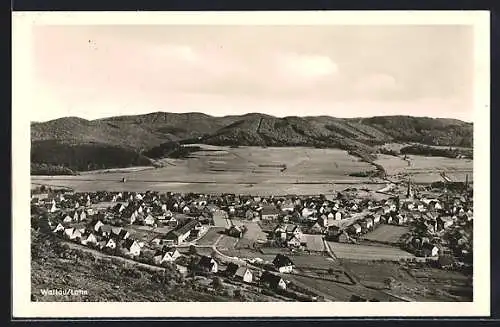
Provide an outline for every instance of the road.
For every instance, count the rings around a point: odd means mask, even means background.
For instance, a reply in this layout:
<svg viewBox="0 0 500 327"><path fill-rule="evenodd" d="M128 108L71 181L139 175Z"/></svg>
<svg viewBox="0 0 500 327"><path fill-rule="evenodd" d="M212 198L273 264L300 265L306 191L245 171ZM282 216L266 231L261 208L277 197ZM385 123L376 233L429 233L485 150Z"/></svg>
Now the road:
<svg viewBox="0 0 500 327"><path fill-rule="evenodd" d="M62 243L67 244L70 248L77 249L90 253L98 258L106 258L115 259L131 265L140 266L149 269L159 271L165 271L165 268L153 265L143 263L130 259L118 256L106 254L106 253L93 249L87 247L79 244L67 241L62 241Z"/></svg>

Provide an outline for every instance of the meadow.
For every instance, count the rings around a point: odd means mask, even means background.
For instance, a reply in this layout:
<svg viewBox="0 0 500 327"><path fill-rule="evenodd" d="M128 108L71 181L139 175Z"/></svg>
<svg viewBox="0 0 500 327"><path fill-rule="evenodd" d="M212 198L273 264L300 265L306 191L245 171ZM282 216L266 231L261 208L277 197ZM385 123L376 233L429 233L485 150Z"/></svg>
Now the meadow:
<svg viewBox="0 0 500 327"><path fill-rule="evenodd" d="M473 161L470 159L457 159L441 157L432 157L412 155L408 155L410 164L402 158L383 154L379 154L375 163L382 165L389 176L410 174L412 179L416 183L430 183L443 180L439 174L444 171L449 178L453 181L464 181L467 173L469 176L469 181L472 181L473 175Z"/></svg>
<svg viewBox="0 0 500 327"><path fill-rule="evenodd" d="M192 153L186 159L162 159L164 167L155 169L128 170L88 173L77 176L32 176L32 182L40 184L71 187L78 191L108 190L113 191L142 191L147 190L185 192L216 193L229 192L240 194L306 194L335 193L345 188L345 184L371 183L368 178L348 176L352 173L368 171L375 169L371 164L364 162L342 150L334 149L321 149L301 147L266 148L258 147L240 147L236 148L207 146L203 145L202 150ZM126 183L120 182L123 177L127 179Z"/></svg>
<svg viewBox="0 0 500 327"><path fill-rule="evenodd" d="M363 239L375 242L385 243L390 244L397 244L403 235L409 232L409 227L382 224L372 231L371 231L363 236Z"/></svg>
<svg viewBox="0 0 500 327"><path fill-rule="evenodd" d="M170 191L174 192L225 193L265 195L276 195L295 194L299 195L332 194L341 191L350 186L365 187L371 190L380 189L386 182L365 177L353 177L349 174L372 171L376 167L340 149L324 149L301 147L231 147L199 145L203 149L192 153L185 159L162 159L163 167L154 169L129 169L89 172L75 176L31 176L32 183L61 187L70 187L77 191L96 191L100 190L119 191L140 191L151 190L163 192ZM472 181L472 160L435 157L410 156L411 166L402 158L380 154L375 162L382 165L390 177L410 173L415 183L428 183L442 180L439 172L444 171L454 180L464 180L466 172ZM120 182L123 177L127 179L126 183Z"/></svg>
<svg viewBox="0 0 500 327"><path fill-rule="evenodd" d="M328 242L329 247L336 257L343 259L364 260L391 260L398 261L402 259L414 258L414 255L405 251L395 247L375 246L360 245L356 244L351 244L332 242Z"/></svg>

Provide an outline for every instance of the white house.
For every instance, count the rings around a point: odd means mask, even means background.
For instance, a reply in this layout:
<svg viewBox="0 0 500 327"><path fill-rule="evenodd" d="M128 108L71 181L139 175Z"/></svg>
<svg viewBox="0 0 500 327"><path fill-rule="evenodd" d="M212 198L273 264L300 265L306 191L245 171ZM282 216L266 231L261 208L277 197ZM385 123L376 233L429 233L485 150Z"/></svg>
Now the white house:
<svg viewBox="0 0 500 327"><path fill-rule="evenodd" d="M425 243L424 245L423 243L422 249L423 255L426 257L436 257L439 253L439 249L435 246L429 243Z"/></svg>
<svg viewBox="0 0 500 327"><path fill-rule="evenodd" d="M277 254L273 262L274 267L281 273L289 273L293 271L294 265L292 261L286 256L281 254Z"/></svg>
<svg viewBox="0 0 500 327"><path fill-rule="evenodd" d="M52 213L56 212L58 209L56 205L55 201L53 201L52 204L50 211Z"/></svg>
<svg viewBox="0 0 500 327"><path fill-rule="evenodd" d="M97 232L99 232L100 228L104 225L99 219L99 222L98 220L94 226L94 230Z"/></svg>
<svg viewBox="0 0 500 327"><path fill-rule="evenodd" d="M202 256L198 264L199 269L203 270L204 271L215 273L217 273L218 269L218 264L213 258L206 256Z"/></svg>
<svg viewBox="0 0 500 327"><path fill-rule="evenodd" d="M181 256L180 252L175 248L171 248L163 251L159 251L155 257L154 258L155 263L157 264L161 264L164 262L172 262L174 261Z"/></svg>
<svg viewBox="0 0 500 327"><path fill-rule="evenodd" d="M338 210L335 214L335 220L341 220L342 218L342 213L339 211Z"/></svg>
<svg viewBox="0 0 500 327"><path fill-rule="evenodd" d="M148 215L144 221L145 224L151 226L155 224L155 220L153 216L152 215Z"/></svg>
<svg viewBox="0 0 500 327"><path fill-rule="evenodd" d="M106 247L111 249L115 249L116 247L116 243L111 237L107 242L105 246Z"/></svg>
<svg viewBox="0 0 500 327"><path fill-rule="evenodd" d="M96 245L98 242L96 237L93 233L89 233L89 234L83 236L81 242L84 245L92 244Z"/></svg>
<svg viewBox="0 0 500 327"><path fill-rule="evenodd" d="M65 228L60 222L53 231L55 233L59 232L60 231L64 231L65 229Z"/></svg>
<svg viewBox="0 0 500 327"><path fill-rule="evenodd" d="M129 254L133 256L137 256L140 254L141 248L139 244L134 240L130 239L127 239L124 243L124 244L123 248L126 249Z"/></svg>
<svg viewBox="0 0 500 327"><path fill-rule="evenodd" d="M315 213L315 211L316 210L312 209L306 207L302 209L301 213L302 217L307 218Z"/></svg>
<svg viewBox="0 0 500 327"><path fill-rule="evenodd" d="M350 226L351 231L356 234L360 234L362 230L361 226L358 224L354 224Z"/></svg>

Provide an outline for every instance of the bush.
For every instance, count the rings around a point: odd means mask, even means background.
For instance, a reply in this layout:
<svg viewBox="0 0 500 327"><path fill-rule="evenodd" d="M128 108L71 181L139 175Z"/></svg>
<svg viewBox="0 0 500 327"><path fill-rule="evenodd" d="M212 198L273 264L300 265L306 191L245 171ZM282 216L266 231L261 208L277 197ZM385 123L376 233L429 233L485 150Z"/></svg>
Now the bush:
<svg viewBox="0 0 500 327"><path fill-rule="evenodd" d="M214 277L212 281L212 286L216 289L222 289L223 287L223 285L222 281L220 277Z"/></svg>
<svg viewBox="0 0 500 327"><path fill-rule="evenodd" d="M187 252L191 255L195 255L197 254L197 250L195 246L194 245L190 245L189 248L189 252Z"/></svg>
<svg viewBox="0 0 500 327"><path fill-rule="evenodd" d="M412 145L403 148L400 150L402 154L408 154L430 156L437 156L442 157L455 158L460 155L464 156L464 157L472 159L473 155L472 150L462 150L450 148L437 148L428 146L418 145Z"/></svg>

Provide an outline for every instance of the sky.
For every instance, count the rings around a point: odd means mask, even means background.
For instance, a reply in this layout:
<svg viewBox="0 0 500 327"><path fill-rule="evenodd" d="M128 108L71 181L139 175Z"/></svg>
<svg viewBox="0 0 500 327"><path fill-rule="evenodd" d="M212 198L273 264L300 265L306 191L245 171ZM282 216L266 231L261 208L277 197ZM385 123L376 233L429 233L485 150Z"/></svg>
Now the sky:
<svg viewBox="0 0 500 327"><path fill-rule="evenodd" d="M88 119L162 111L171 112L202 112L216 116L261 112L281 117L321 115L340 117L359 117L385 115L406 115L453 118L473 121L473 31L471 26L451 25L374 26L362 25L284 26L112 25L61 26L40 25L33 28L33 93L36 109L31 112L31 121L44 121L67 116L75 116Z"/></svg>

